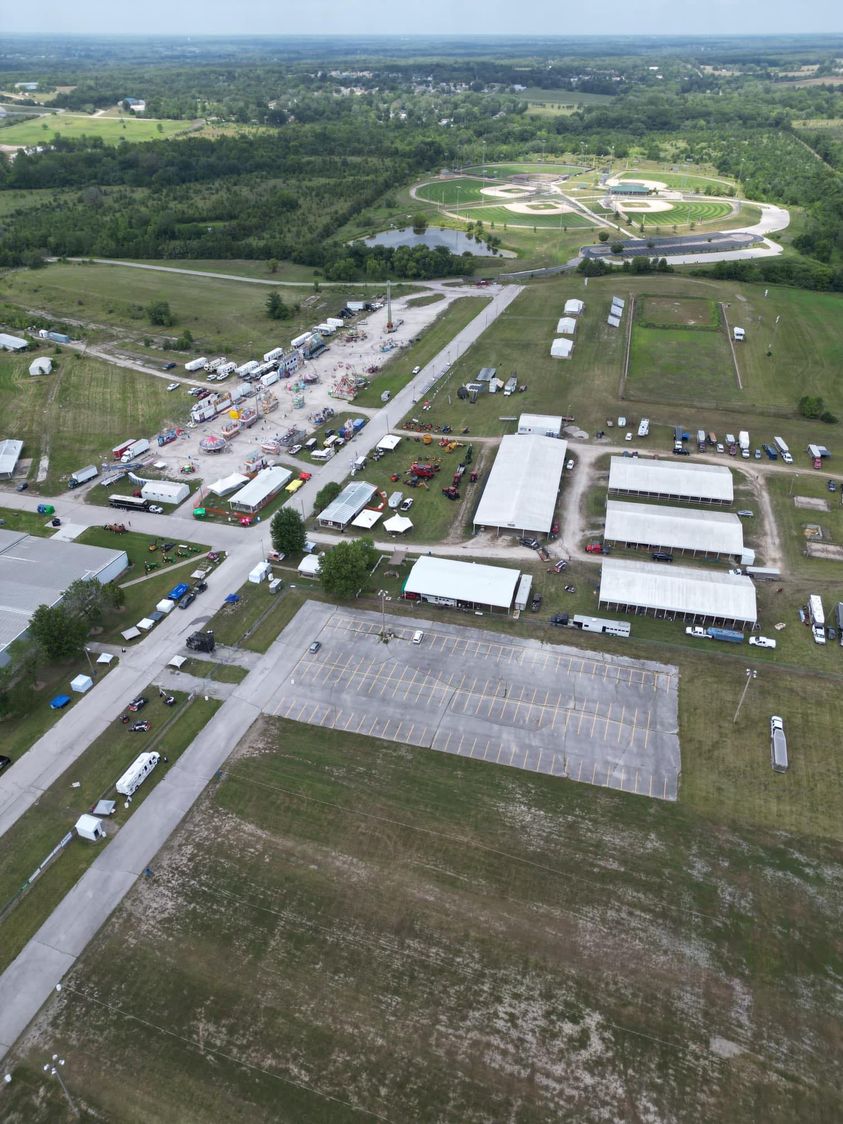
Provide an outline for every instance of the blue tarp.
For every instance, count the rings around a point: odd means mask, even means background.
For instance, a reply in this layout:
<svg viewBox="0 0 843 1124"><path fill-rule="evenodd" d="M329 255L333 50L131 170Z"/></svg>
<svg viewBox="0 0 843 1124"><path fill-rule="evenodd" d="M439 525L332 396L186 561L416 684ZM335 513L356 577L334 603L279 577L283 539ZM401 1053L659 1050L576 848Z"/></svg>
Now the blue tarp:
<svg viewBox="0 0 843 1124"><path fill-rule="evenodd" d="M225 599L225 603L230 604L236 603L240 601L240 596L236 594L228 594Z"/></svg>
<svg viewBox="0 0 843 1124"><path fill-rule="evenodd" d="M52 699L49 705L51 709L61 709L71 702L71 697L67 695L58 695Z"/></svg>

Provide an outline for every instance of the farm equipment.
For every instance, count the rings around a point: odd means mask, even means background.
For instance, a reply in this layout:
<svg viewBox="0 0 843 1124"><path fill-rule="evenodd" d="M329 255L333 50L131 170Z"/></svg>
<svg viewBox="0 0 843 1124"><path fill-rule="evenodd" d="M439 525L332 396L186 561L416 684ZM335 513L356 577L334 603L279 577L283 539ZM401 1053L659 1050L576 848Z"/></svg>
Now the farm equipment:
<svg viewBox="0 0 843 1124"><path fill-rule="evenodd" d="M150 553L157 551L159 545L156 539L155 541L149 543L147 548Z"/></svg>
<svg viewBox="0 0 843 1124"><path fill-rule="evenodd" d="M109 524L105 524L103 529L116 534L123 534L128 533L127 527L121 523L113 523Z"/></svg>
<svg viewBox="0 0 843 1124"><path fill-rule="evenodd" d="M541 561L545 562L549 560L550 556L546 549L540 546L537 550L538 555Z"/></svg>
<svg viewBox="0 0 843 1124"><path fill-rule="evenodd" d="M144 570L146 574L148 574L158 569L159 567L158 563L144 562Z"/></svg>
<svg viewBox="0 0 843 1124"><path fill-rule="evenodd" d="M443 495L450 500L455 501L460 500L460 494L456 487L452 485L451 487L441 489Z"/></svg>
<svg viewBox="0 0 843 1124"><path fill-rule="evenodd" d="M464 465L460 465L454 474L453 473L452 484L454 486L458 486L466 470Z"/></svg>
<svg viewBox="0 0 843 1124"><path fill-rule="evenodd" d="M186 475L193 474L196 470L194 465L189 462L188 464L182 465L180 469L180 473Z"/></svg>
<svg viewBox="0 0 843 1124"><path fill-rule="evenodd" d="M469 478L471 483L476 483L478 480L478 475L479 475L477 471L472 471Z"/></svg>
<svg viewBox="0 0 843 1124"><path fill-rule="evenodd" d="M172 564L173 558L169 555L164 555L162 558L162 564Z"/></svg>
<svg viewBox="0 0 843 1124"><path fill-rule="evenodd" d="M428 478L432 478L436 473L440 471L440 465L433 463L420 463L414 462L411 466L410 473L415 476L422 479Z"/></svg>

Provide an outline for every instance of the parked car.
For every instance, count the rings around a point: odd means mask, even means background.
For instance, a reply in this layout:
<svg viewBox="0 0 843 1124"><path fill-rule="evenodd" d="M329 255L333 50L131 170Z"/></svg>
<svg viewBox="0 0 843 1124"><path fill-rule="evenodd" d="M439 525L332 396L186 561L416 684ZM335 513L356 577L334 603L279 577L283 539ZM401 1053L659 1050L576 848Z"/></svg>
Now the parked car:
<svg viewBox="0 0 843 1124"><path fill-rule="evenodd" d="M532 597L530 608L532 612L537 612L540 610L542 603L542 596L539 594L537 594Z"/></svg>
<svg viewBox="0 0 843 1124"><path fill-rule="evenodd" d="M178 604L180 609L186 609L196 600L196 594L192 589L179 600Z"/></svg>
<svg viewBox="0 0 843 1124"><path fill-rule="evenodd" d="M633 435L631 431L625 434L625 441L630 442L633 440Z"/></svg>
<svg viewBox="0 0 843 1124"><path fill-rule="evenodd" d="M560 614L555 614L549 619L549 623L554 626L564 626L568 624L569 618L567 613L562 613Z"/></svg>
<svg viewBox="0 0 843 1124"><path fill-rule="evenodd" d="M411 374L415 375L419 374L421 370L421 366L416 365L413 369Z"/></svg>
<svg viewBox="0 0 843 1124"><path fill-rule="evenodd" d="M827 480L827 490L830 492L837 492L837 483L833 480Z"/></svg>
<svg viewBox="0 0 843 1124"><path fill-rule="evenodd" d="M134 723L129 727L130 732L148 732L151 728L151 722L148 720L142 720Z"/></svg>
<svg viewBox="0 0 843 1124"><path fill-rule="evenodd" d="M176 368L176 362L169 361L163 365L163 370L168 371Z"/></svg>
<svg viewBox="0 0 843 1124"><path fill-rule="evenodd" d="M761 449L757 447L754 451L754 458L760 460L762 455Z"/></svg>
<svg viewBox="0 0 843 1124"><path fill-rule="evenodd" d="M737 515L742 518L750 518L754 517L754 512L749 509L742 509L737 511Z"/></svg>
<svg viewBox="0 0 843 1124"><path fill-rule="evenodd" d="M664 563L673 563L673 555L667 552L660 551L658 552L653 552L651 556L653 561Z"/></svg>
<svg viewBox="0 0 843 1124"><path fill-rule="evenodd" d="M8 756L4 755L0 755L0 773L1 773L12 764L12 759Z"/></svg>
<svg viewBox="0 0 843 1124"><path fill-rule="evenodd" d="M207 590L208 587L207 584L204 580L199 580L193 587L193 592L198 595Z"/></svg>
<svg viewBox="0 0 843 1124"><path fill-rule="evenodd" d="M532 538L523 537L518 540L520 545L527 547L531 549L537 549L539 545L538 539Z"/></svg>
<svg viewBox="0 0 843 1124"><path fill-rule="evenodd" d="M151 505L148 509L149 512L155 514L164 514L164 508L159 505Z"/></svg>
<svg viewBox="0 0 843 1124"><path fill-rule="evenodd" d="M138 696L129 703L127 710L132 713L137 712L147 705L148 699L142 696Z"/></svg>
<svg viewBox="0 0 843 1124"><path fill-rule="evenodd" d="M729 574L733 576L743 576L743 570L738 567L728 569Z"/></svg>
<svg viewBox="0 0 843 1124"><path fill-rule="evenodd" d="M608 552L607 548L601 543L590 543L586 545L585 549L587 553L600 555Z"/></svg>
<svg viewBox="0 0 843 1124"><path fill-rule="evenodd" d="M686 456L690 455L689 450L683 446L675 446L673 449L673 454Z"/></svg>
<svg viewBox="0 0 843 1124"><path fill-rule="evenodd" d="M315 654L320 650L321 646L321 642L315 641L310 644L308 651L312 654Z"/></svg>
<svg viewBox="0 0 843 1124"><path fill-rule="evenodd" d="M749 643L751 646L755 646L763 648L775 649L777 645L776 639L774 639L762 636L750 636Z"/></svg>
<svg viewBox="0 0 843 1124"><path fill-rule="evenodd" d="M829 640L836 640L838 635L836 628L832 626L828 626L826 632L827 630L827 636Z"/></svg>
<svg viewBox="0 0 843 1124"><path fill-rule="evenodd" d="M175 391L179 389L180 385L179 383L174 382L167 385L167 391Z"/></svg>
<svg viewBox="0 0 843 1124"><path fill-rule="evenodd" d="M568 459L566 463L565 468L570 471L574 469L574 459Z"/></svg>
<svg viewBox="0 0 843 1124"><path fill-rule="evenodd" d="M409 511L414 503L414 499L411 497L409 497L404 499L400 505L399 510L403 512Z"/></svg>
<svg viewBox="0 0 843 1124"><path fill-rule="evenodd" d="M299 453L302 448L302 444L295 444L290 447L289 451L289 455L295 455Z"/></svg>
<svg viewBox="0 0 843 1124"><path fill-rule="evenodd" d="M28 481L20 481L16 486L16 492L23 492L28 489Z"/></svg>

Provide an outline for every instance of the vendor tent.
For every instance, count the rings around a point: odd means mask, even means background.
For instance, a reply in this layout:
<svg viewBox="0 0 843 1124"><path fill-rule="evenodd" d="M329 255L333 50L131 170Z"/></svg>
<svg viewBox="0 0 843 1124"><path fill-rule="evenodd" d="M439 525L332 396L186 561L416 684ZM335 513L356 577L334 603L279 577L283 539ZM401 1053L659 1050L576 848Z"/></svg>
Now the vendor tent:
<svg viewBox="0 0 843 1124"><path fill-rule="evenodd" d="M564 309L565 316L579 316L583 311L585 306L583 301L575 298L571 298L565 302Z"/></svg>
<svg viewBox="0 0 843 1124"><path fill-rule="evenodd" d="M577 321L574 317L564 317L559 319L556 330L559 333L567 335L572 335L576 333Z"/></svg>
<svg viewBox="0 0 843 1124"><path fill-rule="evenodd" d="M402 534L412 529L413 525L412 521L407 517L396 514L383 524L384 529L391 534Z"/></svg>
<svg viewBox="0 0 843 1124"><path fill-rule="evenodd" d="M156 610L166 614L172 611L175 607L176 602L166 599L156 603Z"/></svg>
<svg viewBox="0 0 843 1124"><path fill-rule="evenodd" d="M366 530L371 529L378 521L382 516L382 512L366 508L362 511L351 521L351 525Z"/></svg>
<svg viewBox="0 0 843 1124"><path fill-rule="evenodd" d="M71 690L78 693L84 693L90 689L93 685L93 680L90 676L83 674L79 674L70 683Z"/></svg>
<svg viewBox="0 0 843 1124"><path fill-rule="evenodd" d="M132 627L121 632L121 637L127 641L135 639L141 635L140 631L136 627Z"/></svg>
<svg viewBox="0 0 843 1124"><path fill-rule="evenodd" d="M552 342L550 351L551 357L568 359L570 358L574 347L573 341L563 338L558 338Z"/></svg>
<svg viewBox="0 0 843 1124"><path fill-rule="evenodd" d="M106 837L106 833L102 821L95 816L88 814L83 814L77 821L75 825L76 832L79 837L90 841L97 841Z"/></svg>
<svg viewBox="0 0 843 1124"><path fill-rule="evenodd" d="M321 564L317 555L308 555L303 558L298 567L298 572L304 576L317 576L321 569Z"/></svg>
<svg viewBox="0 0 843 1124"><path fill-rule="evenodd" d="M116 657L112 653L102 652L98 657L96 661L97 664L102 664L107 666L111 664Z"/></svg>
<svg viewBox="0 0 843 1124"><path fill-rule="evenodd" d="M188 658L178 655L171 658L168 662L167 666L176 670L180 670L187 661Z"/></svg>
<svg viewBox="0 0 843 1124"><path fill-rule="evenodd" d="M149 631L155 625L155 621L148 617L145 617L137 623L137 628L143 631Z"/></svg>

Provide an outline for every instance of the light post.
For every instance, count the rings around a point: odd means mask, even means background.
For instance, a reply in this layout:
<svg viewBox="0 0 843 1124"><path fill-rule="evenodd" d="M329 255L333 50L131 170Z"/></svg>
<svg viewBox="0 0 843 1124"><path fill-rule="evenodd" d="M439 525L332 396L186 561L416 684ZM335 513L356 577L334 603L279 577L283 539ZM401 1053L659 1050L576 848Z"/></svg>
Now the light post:
<svg viewBox="0 0 843 1124"><path fill-rule="evenodd" d="M385 603L386 591L382 590L380 591L381 605L381 616L382 620L381 629L381 638L382 642L387 643L387 638L385 620Z"/></svg>
<svg viewBox="0 0 843 1124"><path fill-rule="evenodd" d="M75 1117L79 1117L79 1112L70 1095L66 1085L61 1075L59 1068L65 1066L65 1059L61 1058L56 1054L53 1054L51 1062L45 1064L43 1067L44 1072L57 1079Z"/></svg>
<svg viewBox="0 0 843 1124"><path fill-rule="evenodd" d="M88 648L84 647L84 652L86 656L92 678L96 678L96 670L95 670L91 660L91 656Z"/></svg>
<svg viewBox="0 0 843 1124"><path fill-rule="evenodd" d="M734 715L733 724L736 723L742 706L751 682L757 678L757 671L747 668L745 673L746 675L746 680L744 688L742 692Z"/></svg>

